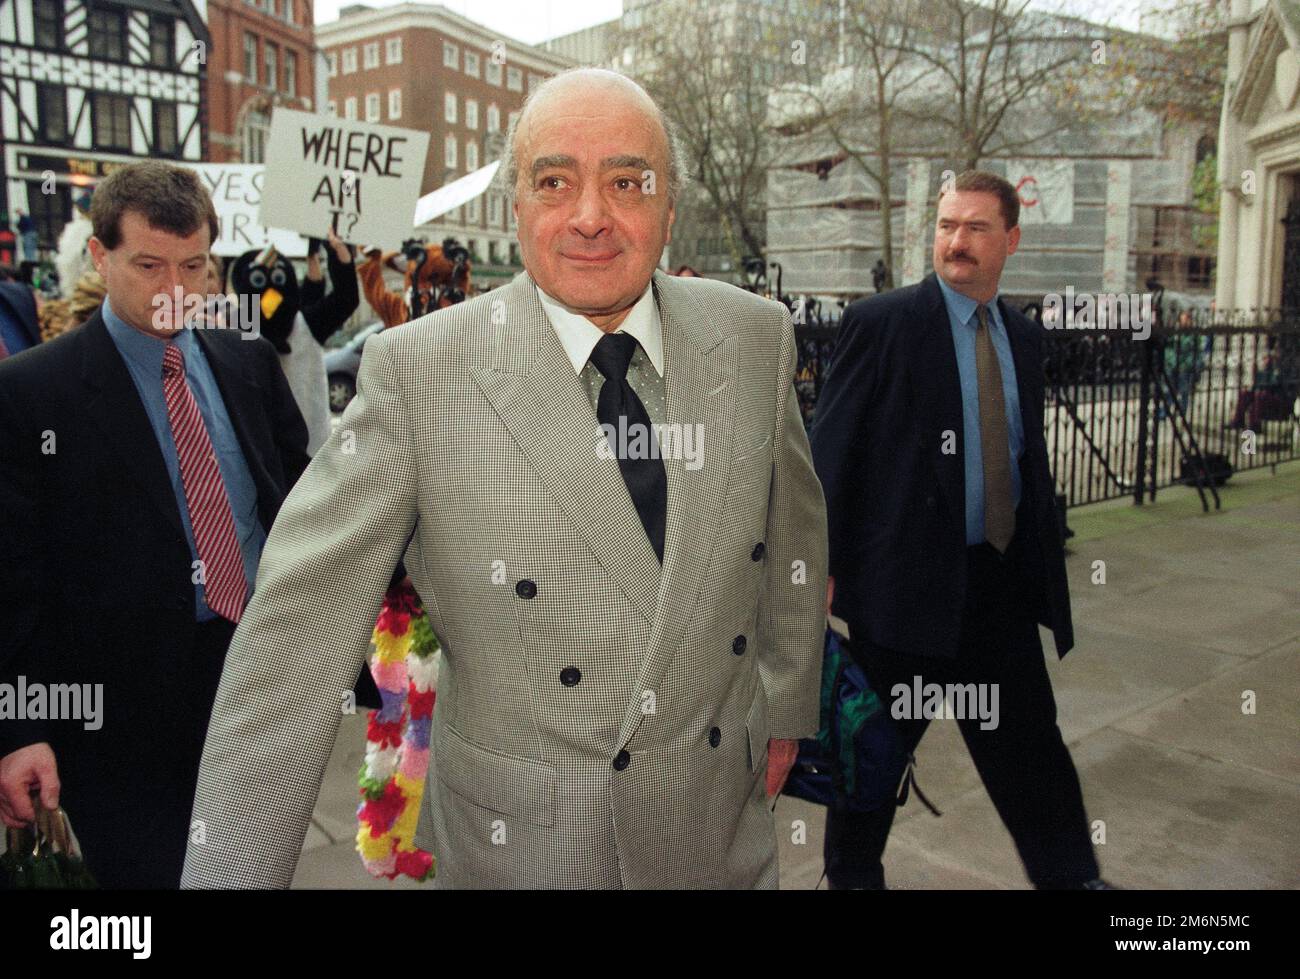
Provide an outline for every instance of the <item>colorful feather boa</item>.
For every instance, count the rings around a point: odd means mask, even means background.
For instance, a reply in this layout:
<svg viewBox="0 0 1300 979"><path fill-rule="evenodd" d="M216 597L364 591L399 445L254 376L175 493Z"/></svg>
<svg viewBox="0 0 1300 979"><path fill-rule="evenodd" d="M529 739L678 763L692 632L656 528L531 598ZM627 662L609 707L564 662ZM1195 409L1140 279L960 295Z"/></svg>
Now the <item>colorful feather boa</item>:
<svg viewBox="0 0 1300 979"><path fill-rule="evenodd" d="M431 719L436 693L438 643L430 628L418 594L407 582L389 589L374 630L370 668L381 697L382 709L370 711L365 759L359 775L362 802L358 809L357 849L369 873L391 879L403 874L423 883L435 874L435 858L412 843L428 769Z"/></svg>

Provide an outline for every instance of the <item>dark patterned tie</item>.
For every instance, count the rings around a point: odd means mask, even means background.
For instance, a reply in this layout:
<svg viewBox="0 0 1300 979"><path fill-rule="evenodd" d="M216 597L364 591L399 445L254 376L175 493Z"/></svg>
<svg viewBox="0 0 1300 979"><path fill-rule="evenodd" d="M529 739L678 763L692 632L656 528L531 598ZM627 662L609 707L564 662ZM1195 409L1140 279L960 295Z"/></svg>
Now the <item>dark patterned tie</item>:
<svg viewBox="0 0 1300 979"><path fill-rule="evenodd" d="M982 304L977 307L978 323L975 349L979 404L980 440L982 454L984 493L984 526L986 539L1000 552L1005 552L1014 534L1015 527L1008 428L1000 367L989 329L987 307Z"/></svg>
<svg viewBox="0 0 1300 979"><path fill-rule="evenodd" d="M629 334L605 334L598 342L589 359L604 377L598 399L597 416L600 423L615 434L643 432L645 437L641 445L650 446L655 436L645 407L627 380L627 373L631 358L637 347L637 340ZM648 458L627 458L626 446L610 445L618 458L621 472L649 539L661 563L663 559L666 515L666 475L663 463L657 452Z"/></svg>

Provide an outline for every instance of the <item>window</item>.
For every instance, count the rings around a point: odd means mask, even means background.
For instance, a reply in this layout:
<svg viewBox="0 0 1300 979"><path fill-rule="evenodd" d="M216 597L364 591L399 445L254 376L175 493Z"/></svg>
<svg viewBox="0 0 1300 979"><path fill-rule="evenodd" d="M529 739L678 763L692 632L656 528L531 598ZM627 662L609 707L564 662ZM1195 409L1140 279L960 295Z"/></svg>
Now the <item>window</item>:
<svg viewBox="0 0 1300 979"><path fill-rule="evenodd" d="M167 68L173 66L173 25L170 19L157 15L151 15L149 19L149 62L151 66Z"/></svg>
<svg viewBox="0 0 1300 979"><path fill-rule="evenodd" d="M297 96L297 55L295 51L286 50L285 54L284 77L284 92L289 95L293 96Z"/></svg>
<svg viewBox="0 0 1300 979"><path fill-rule="evenodd" d="M388 115L390 120L396 120L401 118L401 89L391 89L388 94Z"/></svg>
<svg viewBox="0 0 1300 979"><path fill-rule="evenodd" d="M489 227L495 228L500 226L502 218L502 199L499 193L493 192L489 194L488 213L488 221Z"/></svg>
<svg viewBox="0 0 1300 979"><path fill-rule="evenodd" d="M376 122L380 121L380 97L378 93L367 93L365 104L366 122Z"/></svg>
<svg viewBox="0 0 1300 979"><path fill-rule="evenodd" d="M270 125L270 120L267 114L259 112L250 112L246 119L243 137L242 158L244 163L263 163L265 159L265 151Z"/></svg>
<svg viewBox="0 0 1300 979"><path fill-rule="evenodd" d="M449 134L445 137L444 146L444 162L447 167L454 168L457 164L457 141L455 135Z"/></svg>
<svg viewBox="0 0 1300 979"><path fill-rule="evenodd" d="M457 98L455 94L451 92L447 92L444 97L445 113L445 121L453 124L457 122Z"/></svg>
<svg viewBox="0 0 1300 979"><path fill-rule="evenodd" d="M39 122L46 140L53 143L62 143L68 140L66 98L66 91L62 86L41 84L37 86L39 110Z"/></svg>
<svg viewBox="0 0 1300 979"><path fill-rule="evenodd" d="M355 96L350 96L345 99L344 106L344 118L350 120L356 120L357 116L357 100Z"/></svg>
<svg viewBox="0 0 1300 979"><path fill-rule="evenodd" d="M478 129L478 105L477 100L467 98L465 102L465 126L473 131Z"/></svg>
<svg viewBox="0 0 1300 979"><path fill-rule="evenodd" d="M477 139L471 138L467 141L465 149L466 165L466 170L471 172L479 168L479 148Z"/></svg>
<svg viewBox="0 0 1300 979"><path fill-rule="evenodd" d="M480 55L476 52L467 49L464 54L464 69L466 74L476 78L480 77Z"/></svg>
<svg viewBox="0 0 1300 979"><path fill-rule="evenodd" d="M32 8L34 27L34 44L38 47L56 50L63 48L63 12L61 4L45 3L36 3Z"/></svg>
<svg viewBox="0 0 1300 979"><path fill-rule="evenodd" d="M363 45L363 68L368 70L379 67L379 49L378 42L370 42Z"/></svg>
<svg viewBox="0 0 1300 979"><path fill-rule="evenodd" d="M520 266L518 247L517 241L509 244L509 257L508 261L511 266Z"/></svg>
<svg viewBox="0 0 1300 979"><path fill-rule="evenodd" d="M177 103L155 99L153 105L154 153L160 156L174 157L179 154Z"/></svg>
<svg viewBox="0 0 1300 979"><path fill-rule="evenodd" d="M494 239L490 239L488 245L488 264L494 265L498 264L498 242Z"/></svg>
<svg viewBox="0 0 1300 979"><path fill-rule="evenodd" d="M356 73L357 69L357 54L355 48L348 48L343 50L342 57L342 74Z"/></svg>
<svg viewBox="0 0 1300 979"><path fill-rule="evenodd" d="M459 51L457 45L444 41L443 54L443 61L444 67L455 68L459 68Z"/></svg>
<svg viewBox="0 0 1300 979"><path fill-rule="evenodd" d="M289 24L294 24L295 22L294 0L283 0L284 6L284 18Z"/></svg>
<svg viewBox="0 0 1300 979"><path fill-rule="evenodd" d="M399 64L402 60L402 37L394 37L386 40L385 45L385 58L386 64Z"/></svg>
<svg viewBox="0 0 1300 979"><path fill-rule="evenodd" d="M530 94L544 81L543 77L530 72L528 76L528 91Z"/></svg>
<svg viewBox="0 0 1300 979"><path fill-rule="evenodd" d="M327 114L333 116L337 116L337 101L332 99L327 101L326 108Z"/></svg>
<svg viewBox="0 0 1300 979"><path fill-rule="evenodd" d="M495 104L490 104L487 110L486 121L486 131L489 133L495 133L500 131L500 112L498 108Z"/></svg>
<svg viewBox="0 0 1300 979"><path fill-rule="evenodd" d="M520 68L512 67L508 67L506 72L507 78L507 89L519 92L523 91L523 74Z"/></svg>
<svg viewBox="0 0 1300 979"><path fill-rule="evenodd" d="M131 101L128 97L95 91L92 96L92 108L94 137L97 148L123 150L129 151L131 147L130 126L129 114Z"/></svg>
<svg viewBox="0 0 1300 979"><path fill-rule="evenodd" d="M477 223L481 221L481 197L475 197L468 203L467 208L468 221L471 223ZM472 243L469 250L476 251Z"/></svg>
<svg viewBox="0 0 1300 979"><path fill-rule="evenodd" d="M502 74L501 65L493 60L489 59L486 69L486 80L490 83L499 86L502 84Z"/></svg>
<svg viewBox="0 0 1300 979"><path fill-rule="evenodd" d="M326 54L327 72L328 77L335 77L338 72L338 61L337 52L330 52Z"/></svg>
<svg viewBox="0 0 1300 979"><path fill-rule="evenodd" d="M267 42L263 48L265 71L265 86L272 89L277 89L279 76L278 67L278 49L274 44Z"/></svg>
<svg viewBox="0 0 1300 979"><path fill-rule="evenodd" d="M256 36L250 33L245 33L243 41L244 57L244 77L246 82L253 85L257 84L258 77L257 60L257 41Z"/></svg>
<svg viewBox="0 0 1300 979"><path fill-rule="evenodd" d="M124 12L118 8L95 7L91 9L89 32L91 58L112 61L125 61L126 35Z"/></svg>

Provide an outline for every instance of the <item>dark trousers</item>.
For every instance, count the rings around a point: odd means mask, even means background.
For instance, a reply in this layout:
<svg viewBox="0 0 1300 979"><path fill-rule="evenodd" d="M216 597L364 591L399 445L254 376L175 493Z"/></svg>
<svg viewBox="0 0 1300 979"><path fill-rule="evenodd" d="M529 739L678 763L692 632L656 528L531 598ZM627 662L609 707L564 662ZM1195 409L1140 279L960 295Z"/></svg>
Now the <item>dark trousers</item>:
<svg viewBox="0 0 1300 979"><path fill-rule="evenodd" d="M899 653L856 638L850 648L885 705L893 705L895 684L904 684L910 703L913 684L998 684L998 726L985 731L978 716L956 722L987 791L1014 841L1030 881L1039 888L1076 886L1098 877L1078 777L1056 722L1056 708L1036 623L1019 610L1013 564L986 544L968 551L969 588L958 655L952 660ZM827 876L833 888L879 888L885 886L882 858L896 807L894 803L870 812L852 812L838 799L828 808L824 851ZM897 720L907 752L915 751L929 723L927 718ZM854 636L865 635L850 623Z"/></svg>
<svg viewBox="0 0 1300 979"><path fill-rule="evenodd" d="M185 688L158 692L170 701L168 723L159 725L149 757L140 757L125 771L117 764L96 765L99 754L93 739L84 739L79 746L81 757L70 760L61 795L90 871L104 889L178 889L183 868L199 765L215 694L235 625L219 618L196 625L189 649L178 648L175 655L186 657L188 681ZM68 748L55 753L64 772L63 757ZM148 723L148 718L133 718L127 723ZM115 719L105 718L106 733Z"/></svg>

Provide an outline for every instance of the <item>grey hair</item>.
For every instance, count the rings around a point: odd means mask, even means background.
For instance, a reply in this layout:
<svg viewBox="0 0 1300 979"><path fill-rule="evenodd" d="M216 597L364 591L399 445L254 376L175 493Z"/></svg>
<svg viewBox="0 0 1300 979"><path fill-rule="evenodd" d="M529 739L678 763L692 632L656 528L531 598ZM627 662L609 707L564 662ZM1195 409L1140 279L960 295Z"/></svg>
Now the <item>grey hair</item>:
<svg viewBox="0 0 1300 979"><path fill-rule="evenodd" d="M519 123L523 120L530 105L553 83L568 76L581 72L592 72L591 68L576 67L564 71L546 80L528 94L521 108L509 125L506 134L504 152L499 176L508 200L514 197L519 176L519 162L514 148ZM668 174L667 189L669 205L674 205L689 182L690 172L690 158L684 141L678 128L657 103L651 100L667 138L668 150ZM605 69L598 69L604 73L618 76L626 79L644 92L639 85L625 75Z"/></svg>

